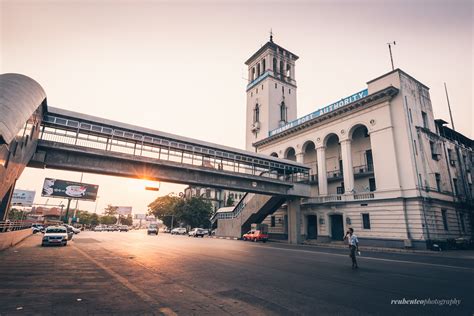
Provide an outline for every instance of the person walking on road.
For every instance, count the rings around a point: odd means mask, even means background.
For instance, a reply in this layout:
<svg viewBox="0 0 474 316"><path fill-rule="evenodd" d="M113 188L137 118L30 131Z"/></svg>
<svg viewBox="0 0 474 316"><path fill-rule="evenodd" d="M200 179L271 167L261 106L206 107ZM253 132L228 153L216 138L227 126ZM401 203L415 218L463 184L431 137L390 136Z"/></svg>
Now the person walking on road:
<svg viewBox="0 0 474 316"><path fill-rule="evenodd" d="M352 260L352 269L357 269L358 267L357 261L356 258L356 252L358 252L358 246L359 244L358 239L354 232L353 228L349 228L349 229L343 239L347 239L350 250L350 256Z"/></svg>

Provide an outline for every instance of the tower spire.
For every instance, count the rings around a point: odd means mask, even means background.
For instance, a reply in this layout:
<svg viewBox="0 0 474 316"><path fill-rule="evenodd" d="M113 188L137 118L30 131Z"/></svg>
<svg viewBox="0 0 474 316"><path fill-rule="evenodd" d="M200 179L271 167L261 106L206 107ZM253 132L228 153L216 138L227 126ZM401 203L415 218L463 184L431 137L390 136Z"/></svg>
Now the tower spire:
<svg viewBox="0 0 474 316"><path fill-rule="evenodd" d="M270 42L274 43L273 42L273 33L271 28L270 33Z"/></svg>

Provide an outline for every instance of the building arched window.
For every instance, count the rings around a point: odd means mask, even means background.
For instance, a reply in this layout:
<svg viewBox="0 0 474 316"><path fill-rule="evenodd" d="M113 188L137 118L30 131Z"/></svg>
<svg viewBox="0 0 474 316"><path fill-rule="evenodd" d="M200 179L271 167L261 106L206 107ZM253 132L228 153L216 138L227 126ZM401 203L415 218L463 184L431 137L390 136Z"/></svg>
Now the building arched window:
<svg viewBox="0 0 474 316"><path fill-rule="evenodd" d="M261 71L260 67L260 63L258 64L257 65L257 78L260 77Z"/></svg>
<svg viewBox="0 0 474 316"><path fill-rule="evenodd" d="M265 73L266 71L266 61L264 58L262 61L262 73Z"/></svg>
<svg viewBox="0 0 474 316"><path fill-rule="evenodd" d="M275 58L273 58L273 72L276 77L277 71L277 59Z"/></svg>
<svg viewBox="0 0 474 316"><path fill-rule="evenodd" d="M253 67L252 70L252 74L251 79L252 81L255 80L255 67Z"/></svg>
<svg viewBox="0 0 474 316"><path fill-rule="evenodd" d="M282 60L280 62L280 69L279 69L280 71L280 75L283 76L284 74L284 64Z"/></svg>
<svg viewBox="0 0 474 316"><path fill-rule="evenodd" d="M291 67L290 64L287 64L286 75L288 77L290 77L291 72L290 71Z"/></svg>
<svg viewBox="0 0 474 316"><path fill-rule="evenodd" d="M255 106L254 110L254 114L253 121L254 123L259 122L259 111L260 113L259 107L260 107L258 103Z"/></svg>
<svg viewBox="0 0 474 316"><path fill-rule="evenodd" d="M287 119L287 108L283 100L280 105L280 120L286 123Z"/></svg>

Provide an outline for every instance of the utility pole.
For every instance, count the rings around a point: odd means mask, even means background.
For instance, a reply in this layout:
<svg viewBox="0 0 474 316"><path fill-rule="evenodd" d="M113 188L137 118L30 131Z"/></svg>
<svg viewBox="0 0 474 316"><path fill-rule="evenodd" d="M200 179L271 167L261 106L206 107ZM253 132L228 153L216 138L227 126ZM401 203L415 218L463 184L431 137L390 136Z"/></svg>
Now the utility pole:
<svg viewBox="0 0 474 316"><path fill-rule="evenodd" d="M71 199L68 199L67 207L66 209L65 222L68 223L69 209L70 209Z"/></svg>
<svg viewBox="0 0 474 316"><path fill-rule="evenodd" d="M73 217L76 218L77 214L78 207L78 203L79 199L76 199L76 202L75 209ZM83 172L81 172L80 184L81 182L82 184L83 178Z"/></svg>
<svg viewBox="0 0 474 316"><path fill-rule="evenodd" d="M392 43L394 45L396 45L396 43L394 40L393 42L387 43L389 49L390 57L391 61L392 71L394 70L394 65L392 52L391 47Z"/></svg>
<svg viewBox="0 0 474 316"><path fill-rule="evenodd" d="M447 86L445 82L444 84L445 90L449 112L451 123L451 125L454 132L455 130L455 129L452 113L451 109L450 104L447 88Z"/></svg>

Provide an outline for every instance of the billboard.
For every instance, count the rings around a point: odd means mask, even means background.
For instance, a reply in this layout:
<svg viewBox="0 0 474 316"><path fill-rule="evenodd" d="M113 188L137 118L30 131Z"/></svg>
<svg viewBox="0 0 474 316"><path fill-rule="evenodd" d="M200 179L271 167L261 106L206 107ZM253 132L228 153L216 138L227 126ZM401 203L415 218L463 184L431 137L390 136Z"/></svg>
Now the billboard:
<svg viewBox="0 0 474 316"><path fill-rule="evenodd" d="M49 178L45 178L41 196L46 197L51 197L86 200L93 201L96 201L99 186L97 185L75 182L63 180Z"/></svg>
<svg viewBox="0 0 474 316"><path fill-rule="evenodd" d="M131 215L132 211L132 207L130 206L117 206L117 214L120 215L125 215L123 216Z"/></svg>
<svg viewBox="0 0 474 316"><path fill-rule="evenodd" d="M26 206L31 207L33 203L36 192L37 191L32 191L15 189L12 196L11 205L14 206Z"/></svg>

